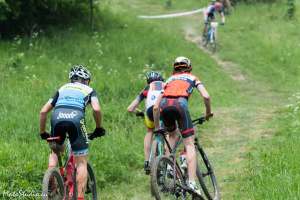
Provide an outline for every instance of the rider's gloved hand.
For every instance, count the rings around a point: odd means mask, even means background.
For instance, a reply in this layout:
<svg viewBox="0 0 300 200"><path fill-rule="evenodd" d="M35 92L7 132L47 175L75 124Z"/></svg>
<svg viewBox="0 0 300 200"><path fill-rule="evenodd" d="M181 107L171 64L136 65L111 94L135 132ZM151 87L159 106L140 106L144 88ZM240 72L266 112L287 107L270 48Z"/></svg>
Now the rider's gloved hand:
<svg viewBox="0 0 300 200"><path fill-rule="evenodd" d="M50 136L50 134L46 132L42 132L44 133L40 133L40 136L42 140L47 140Z"/></svg>
<svg viewBox="0 0 300 200"><path fill-rule="evenodd" d="M225 23L223 22L221 22L220 25L225 25Z"/></svg>
<svg viewBox="0 0 300 200"><path fill-rule="evenodd" d="M144 115L144 112L138 111L140 112L136 112L136 116L139 117L144 117L145 113Z"/></svg>
<svg viewBox="0 0 300 200"><path fill-rule="evenodd" d="M101 137L105 135L106 131L104 128L100 127L101 128L95 128L94 132L90 135L87 137L91 140L92 140L97 137Z"/></svg>
<svg viewBox="0 0 300 200"><path fill-rule="evenodd" d="M205 118L208 122L210 118L213 117L213 113L206 113Z"/></svg>

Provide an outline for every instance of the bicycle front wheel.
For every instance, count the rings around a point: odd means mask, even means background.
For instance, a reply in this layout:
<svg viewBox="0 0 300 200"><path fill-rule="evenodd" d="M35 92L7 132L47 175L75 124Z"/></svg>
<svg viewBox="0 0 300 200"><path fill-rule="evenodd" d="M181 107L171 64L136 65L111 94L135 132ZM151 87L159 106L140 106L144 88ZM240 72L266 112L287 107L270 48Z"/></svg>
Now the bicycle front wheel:
<svg viewBox="0 0 300 200"><path fill-rule="evenodd" d="M198 144L196 144L197 160L197 168L196 172L202 189L206 197L210 200L220 200L220 194L215 175L212 167L202 147Z"/></svg>
<svg viewBox="0 0 300 200"><path fill-rule="evenodd" d="M213 53L215 53L217 49L217 45L215 32L213 31L211 31L209 40L208 44L209 42L209 50Z"/></svg>
<svg viewBox="0 0 300 200"><path fill-rule="evenodd" d="M92 168L90 164L88 162L87 164L88 177L87 181L85 193L84 199L89 200L97 200L97 194L96 179Z"/></svg>
<svg viewBox="0 0 300 200"><path fill-rule="evenodd" d="M64 198L65 191L64 190L64 185L63 180L59 172L56 168L51 168L53 169L48 169L45 174L43 179L42 192L42 199L45 200L60 200Z"/></svg>

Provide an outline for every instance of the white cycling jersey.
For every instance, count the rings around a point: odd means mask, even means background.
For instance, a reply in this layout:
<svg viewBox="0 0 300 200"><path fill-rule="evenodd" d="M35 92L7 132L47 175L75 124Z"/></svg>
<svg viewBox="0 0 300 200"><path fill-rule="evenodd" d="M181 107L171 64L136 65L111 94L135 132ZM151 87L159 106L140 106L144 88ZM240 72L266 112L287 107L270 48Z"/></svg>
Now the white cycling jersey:
<svg viewBox="0 0 300 200"><path fill-rule="evenodd" d="M149 84L149 89L147 95L146 102L145 100L145 105L146 109L150 108L152 106L156 103L157 98L162 91L163 91L164 87L164 82L160 81L155 81Z"/></svg>

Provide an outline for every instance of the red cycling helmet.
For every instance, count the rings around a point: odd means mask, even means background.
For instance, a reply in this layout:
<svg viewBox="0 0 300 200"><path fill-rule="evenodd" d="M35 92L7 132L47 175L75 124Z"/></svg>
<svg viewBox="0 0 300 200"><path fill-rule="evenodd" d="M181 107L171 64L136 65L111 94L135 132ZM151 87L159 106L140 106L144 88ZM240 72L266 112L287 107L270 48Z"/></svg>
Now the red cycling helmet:
<svg viewBox="0 0 300 200"><path fill-rule="evenodd" d="M222 10L223 5L221 5L223 4L219 2L215 2L214 5L215 9L218 11Z"/></svg>

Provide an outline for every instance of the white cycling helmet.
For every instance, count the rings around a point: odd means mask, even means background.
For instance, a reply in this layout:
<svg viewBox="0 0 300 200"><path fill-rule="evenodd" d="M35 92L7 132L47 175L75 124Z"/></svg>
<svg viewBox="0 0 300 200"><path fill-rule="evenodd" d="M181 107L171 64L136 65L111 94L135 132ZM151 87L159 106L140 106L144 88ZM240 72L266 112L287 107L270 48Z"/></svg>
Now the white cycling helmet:
<svg viewBox="0 0 300 200"><path fill-rule="evenodd" d="M69 73L69 78L70 80L78 78L81 78L85 80L90 80L91 78L91 74L86 68L81 65L76 65L72 67Z"/></svg>
<svg viewBox="0 0 300 200"><path fill-rule="evenodd" d="M181 56L179 57L177 57L174 62L173 67L174 67L174 71L182 71L182 69L186 69L187 71L191 71L192 69L191 62L188 58Z"/></svg>

